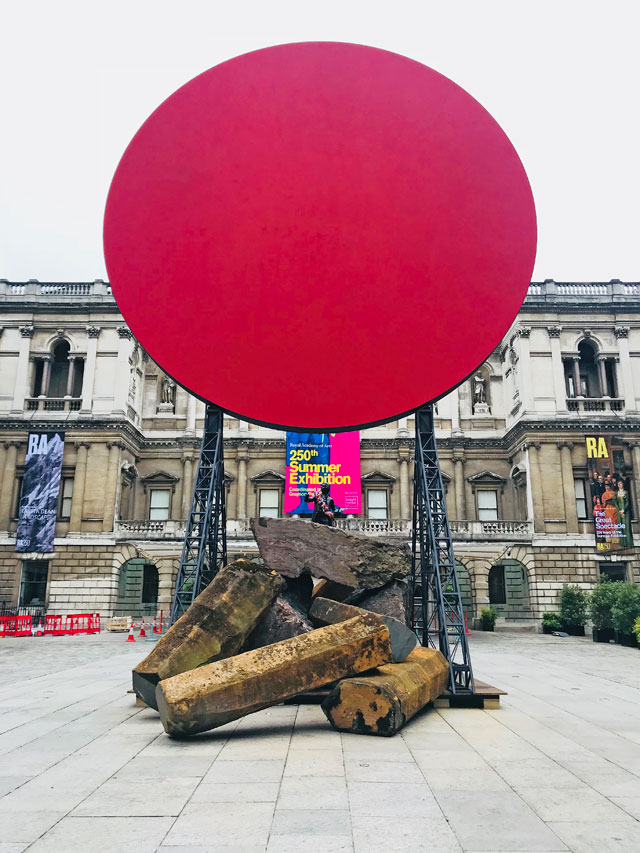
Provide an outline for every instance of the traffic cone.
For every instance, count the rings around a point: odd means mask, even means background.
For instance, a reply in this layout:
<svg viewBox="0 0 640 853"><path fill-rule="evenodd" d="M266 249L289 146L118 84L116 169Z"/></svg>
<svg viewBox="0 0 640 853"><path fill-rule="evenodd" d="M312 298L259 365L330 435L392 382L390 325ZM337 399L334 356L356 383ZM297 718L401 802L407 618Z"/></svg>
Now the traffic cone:
<svg viewBox="0 0 640 853"><path fill-rule="evenodd" d="M139 637L142 638L146 637L145 625L144 618L141 623Z"/></svg>
<svg viewBox="0 0 640 853"><path fill-rule="evenodd" d="M158 633L157 628L157 621L155 616L153 617L152 626L152 634L154 634Z"/></svg>
<svg viewBox="0 0 640 853"><path fill-rule="evenodd" d="M43 627L42 620L40 620L37 627L36 636L43 636L44 632Z"/></svg>
<svg viewBox="0 0 640 853"><path fill-rule="evenodd" d="M129 633L126 641L127 643L131 642L135 642L135 638L133 630L133 624L132 622L129 629Z"/></svg>

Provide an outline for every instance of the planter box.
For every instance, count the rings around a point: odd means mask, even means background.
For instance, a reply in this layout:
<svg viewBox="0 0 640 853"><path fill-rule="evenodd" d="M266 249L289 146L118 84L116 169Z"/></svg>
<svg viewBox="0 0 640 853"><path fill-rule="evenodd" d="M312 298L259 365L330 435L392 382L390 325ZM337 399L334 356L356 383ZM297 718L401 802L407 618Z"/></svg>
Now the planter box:
<svg viewBox="0 0 640 853"><path fill-rule="evenodd" d="M599 629L593 628L593 642L607 643L612 642L616 640L616 638L614 629Z"/></svg>
<svg viewBox="0 0 640 853"><path fill-rule="evenodd" d="M636 648L638 648L638 643L637 638L635 634L630 634L618 633L616 639L617 643L621 645Z"/></svg>
<svg viewBox="0 0 640 853"><path fill-rule="evenodd" d="M482 630L492 632L494 631L494 627L493 625L491 626L483 625L482 628Z"/></svg>
<svg viewBox="0 0 640 853"><path fill-rule="evenodd" d="M571 636L581 637L585 637L585 629L584 625L578 626L574 625L572 626L564 626L563 630Z"/></svg>

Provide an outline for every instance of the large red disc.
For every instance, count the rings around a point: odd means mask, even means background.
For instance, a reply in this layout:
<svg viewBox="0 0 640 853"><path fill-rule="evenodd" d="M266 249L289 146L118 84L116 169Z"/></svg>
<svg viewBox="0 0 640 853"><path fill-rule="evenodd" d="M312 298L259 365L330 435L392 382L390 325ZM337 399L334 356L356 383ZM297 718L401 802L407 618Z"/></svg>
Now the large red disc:
<svg viewBox="0 0 640 853"><path fill-rule="evenodd" d="M535 210L527 176L513 146L491 115L460 87L433 70L403 56L364 46L339 43L287 44L246 54L210 69L175 92L145 121L122 157L109 190L103 240L109 277L126 322L151 357L182 386L246 420L304 431L334 431L388 421L446 393L476 369L505 334L523 301L533 268L536 242Z"/></svg>

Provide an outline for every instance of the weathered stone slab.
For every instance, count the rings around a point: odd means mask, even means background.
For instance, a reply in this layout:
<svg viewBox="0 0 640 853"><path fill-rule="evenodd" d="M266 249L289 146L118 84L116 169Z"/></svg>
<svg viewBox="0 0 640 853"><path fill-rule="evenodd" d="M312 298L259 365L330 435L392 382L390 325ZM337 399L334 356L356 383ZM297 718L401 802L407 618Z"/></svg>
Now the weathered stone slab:
<svg viewBox="0 0 640 853"><path fill-rule="evenodd" d="M411 605L408 580L395 580L377 590L356 590L344 598L345 603L352 604L363 609L395 618L408 625L411 615Z"/></svg>
<svg viewBox="0 0 640 853"><path fill-rule="evenodd" d="M209 664L160 682L156 689L156 700L165 731L172 736L179 737L209 730L282 701L299 693L316 688L339 678L366 671L390 660L391 652L388 630L378 616L366 614L336 625L331 625L291 639Z"/></svg>
<svg viewBox="0 0 640 853"><path fill-rule="evenodd" d="M296 598L285 592L277 598L273 604L264 612L244 645L244 651L262 647L306 633L314 629L314 626L308 618L305 610L301 607Z"/></svg>
<svg viewBox="0 0 640 853"><path fill-rule="evenodd" d="M309 617L316 626L323 626L344 621L366 613L366 610L344 603L333 601L319 597L315 599L309 612ZM393 658L394 662L404 661L412 650L416 647L418 640L414 632L401 621L383 614L378 614L389 630Z"/></svg>
<svg viewBox="0 0 640 853"><path fill-rule="evenodd" d="M312 595L312 601L319 597L337 601L344 601L354 592L353 588L325 579L321 579L313 588Z"/></svg>
<svg viewBox="0 0 640 853"><path fill-rule="evenodd" d="M317 578L325 578L348 587L374 589L383 586L392 580L407 577L410 567L404 548L379 539L348 532L332 527L290 519L272 518L251 519L251 526L262 557L266 565L288 578L309 574Z"/></svg>
<svg viewBox="0 0 640 853"><path fill-rule="evenodd" d="M419 647L413 650L405 662L384 665L364 676L342 680L322 703L322 709L334 728L340 731L385 736L394 735L409 720L428 703L436 699L445 689L448 677L448 667L445 657L437 650Z"/></svg>
<svg viewBox="0 0 640 853"><path fill-rule="evenodd" d="M133 687L139 697L148 705L156 709L155 688L159 681L213 661L236 654L241 648L260 617L275 599L284 586L282 578L267 567L244 559L239 559L221 570L211 583L205 588L179 620L157 641L149 655L134 668L132 675Z"/></svg>

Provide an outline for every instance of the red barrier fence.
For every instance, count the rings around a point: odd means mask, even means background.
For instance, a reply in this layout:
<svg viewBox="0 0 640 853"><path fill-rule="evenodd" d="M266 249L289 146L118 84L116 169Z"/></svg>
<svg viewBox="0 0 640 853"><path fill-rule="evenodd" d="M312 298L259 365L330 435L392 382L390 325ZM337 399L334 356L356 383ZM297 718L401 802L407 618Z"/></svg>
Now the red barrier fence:
<svg viewBox="0 0 640 853"><path fill-rule="evenodd" d="M44 636L55 636L100 633L101 627L100 614L70 614L65 617L51 614L44 617ZM34 635L33 629L32 615L18 616L0 617L0 637L9 637L30 636Z"/></svg>

